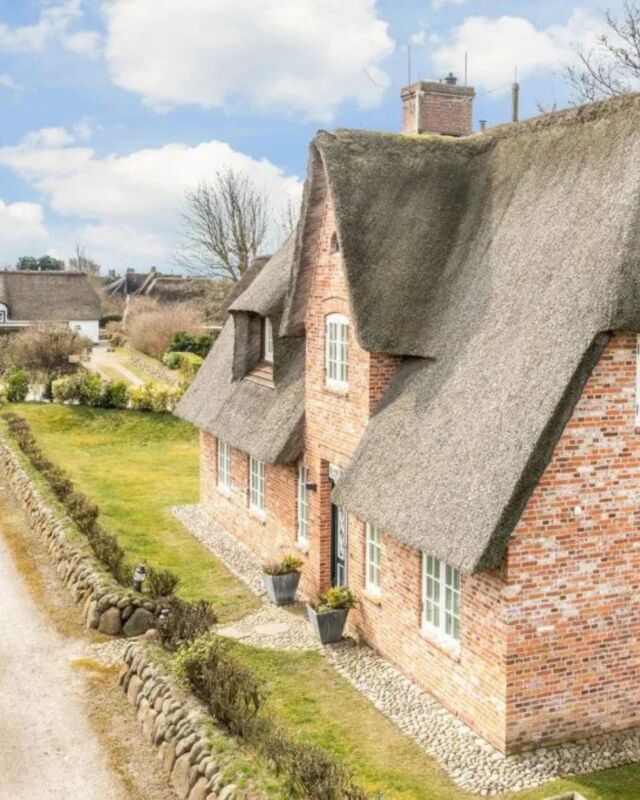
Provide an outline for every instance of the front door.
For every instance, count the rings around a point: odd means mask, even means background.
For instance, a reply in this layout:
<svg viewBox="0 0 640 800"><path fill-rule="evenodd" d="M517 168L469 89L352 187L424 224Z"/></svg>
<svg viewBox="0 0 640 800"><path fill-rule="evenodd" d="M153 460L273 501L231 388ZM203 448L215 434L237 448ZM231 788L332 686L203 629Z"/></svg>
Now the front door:
<svg viewBox="0 0 640 800"><path fill-rule="evenodd" d="M332 548L332 586L347 586L347 566L348 544L348 516L346 510L332 503L331 514Z"/></svg>

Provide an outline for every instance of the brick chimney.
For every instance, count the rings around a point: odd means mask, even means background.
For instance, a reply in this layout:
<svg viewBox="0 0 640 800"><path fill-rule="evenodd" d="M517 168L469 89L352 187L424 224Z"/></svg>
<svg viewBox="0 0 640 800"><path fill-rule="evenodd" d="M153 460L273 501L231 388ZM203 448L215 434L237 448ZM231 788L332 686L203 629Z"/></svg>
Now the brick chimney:
<svg viewBox="0 0 640 800"><path fill-rule="evenodd" d="M443 81L422 81L403 88L401 92L403 107L403 133L430 133L454 136L462 136L472 134L472 113L475 90L470 87L459 86L454 75L450 73Z"/></svg>

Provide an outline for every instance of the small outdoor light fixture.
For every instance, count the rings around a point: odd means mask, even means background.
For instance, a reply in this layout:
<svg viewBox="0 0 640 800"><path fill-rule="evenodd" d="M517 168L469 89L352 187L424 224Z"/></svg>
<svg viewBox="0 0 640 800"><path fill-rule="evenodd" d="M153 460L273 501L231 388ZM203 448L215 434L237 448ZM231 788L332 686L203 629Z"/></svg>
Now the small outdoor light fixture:
<svg viewBox="0 0 640 800"><path fill-rule="evenodd" d="M136 568L134 573L133 580L133 585L134 591L141 592L142 590L142 585L146 577L147 570L144 564L139 564Z"/></svg>
<svg viewBox="0 0 640 800"><path fill-rule="evenodd" d="M317 492L317 484L312 482L306 482L305 485L306 490L315 492L316 490Z"/></svg>

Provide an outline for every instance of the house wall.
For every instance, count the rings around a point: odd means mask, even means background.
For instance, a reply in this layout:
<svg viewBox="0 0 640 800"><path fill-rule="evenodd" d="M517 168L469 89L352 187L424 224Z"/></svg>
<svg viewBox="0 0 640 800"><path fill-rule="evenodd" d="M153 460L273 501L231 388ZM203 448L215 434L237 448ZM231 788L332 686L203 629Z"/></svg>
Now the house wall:
<svg viewBox="0 0 640 800"><path fill-rule="evenodd" d="M292 552L295 547L297 513L296 509L297 465L266 465L265 476L265 499L266 512L263 518L249 508L249 455L235 449L231 449L231 490L227 492L217 486L217 453L218 439L204 431L200 433L201 484L201 498L207 512L215 521L246 544L265 562Z"/></svg>
<svg viewBox="0 0 640 800"><path fill-rule="evenodd" d="M68 325L70 329L75 331L88 338L94 343L99 343L99 320L69 320Z"/></svg>
<svg viewBox="0 0 640 800"><path fill-rule="evenodd" d="M507 558L507 739L511 749L541 741L555 741L639 724L640 714L640 432L635 429L636 336L629 334L615 334L588 381L543 476L509 542Z"/></svg>

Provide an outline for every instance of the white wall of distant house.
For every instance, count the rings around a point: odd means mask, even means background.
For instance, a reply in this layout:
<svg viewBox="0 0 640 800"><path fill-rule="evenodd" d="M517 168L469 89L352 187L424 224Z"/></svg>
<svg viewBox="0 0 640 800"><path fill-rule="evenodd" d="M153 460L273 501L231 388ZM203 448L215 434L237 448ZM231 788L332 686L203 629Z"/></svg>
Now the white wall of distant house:
<svg viewBox="0 0 640 800"><path fill-rule="evenodd" d="M71 329L90 339L94 343L98 343L99 339L99 320L69 320L68 324Z"/></svg>

